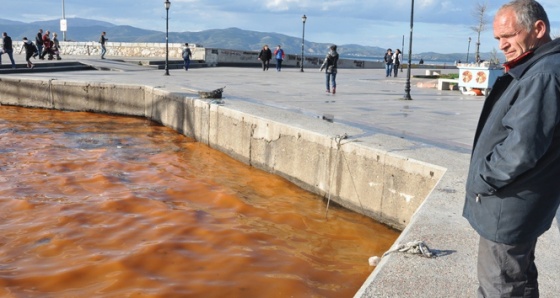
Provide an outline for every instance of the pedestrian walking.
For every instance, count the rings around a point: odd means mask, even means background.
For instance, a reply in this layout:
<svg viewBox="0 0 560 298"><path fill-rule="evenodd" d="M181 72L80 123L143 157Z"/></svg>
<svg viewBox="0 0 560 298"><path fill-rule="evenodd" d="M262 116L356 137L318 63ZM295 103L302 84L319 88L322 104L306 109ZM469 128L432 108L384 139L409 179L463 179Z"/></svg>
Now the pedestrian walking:
<svg viewBox="0 0 560 298"><path fill-rule="evenodd" d="M506 58L504 74L497 79L484 103L474 138L471 160L466 185L466 196L463 215L480 236L478 251L478 297L539 297L538 274L535 262L535 251L538 237L550 228L560 203L560 186L557 181L560 176L560 97L560 39L552 39L550 23L547 14L541 4L533 0L516 0L503 5L496 13L493 23L493 34ZM549 277L559 272L550 272Z"/></svg>
<svg viewBox="0 0 560 298"><path fill-rule="evenodd" d="M61 60L60 54L60 50L61 50L59 41L57 37L58 37L57 32L53 33L52 44L52 51L54 55L55 55L57 60Z"/></svg>
<svg viewBox="0 0 560 298"><path fill-rule="evenodd" d="M393 71L394 77L397 77L399 68L402 60L402 55L400 49L397 49L393 55L392 60L393 58Z"/></svg>
<svg viewBox="0 0 560 298"><path fill-rule="evenodd" d="M27 64L27 68L34 68L34 64L30 60L32 56L36 56L38 51L36 45L34 45L31 41L26 38L28 37L23 37L23 43L21 49L20 47L19 55L25 48L25 57Z"/></svg>
<svg viewBox="0 0 560 298"><path fill-rule="evenodd" d="M52 42L50 38L50 31L47 30L43 36L42 38L43 50L41 56L40 54L40 59L44 61L44 57L47 56L48 60L53 60Z"/></svg>
<svg viewBox="0 0 560 298"><path fill-rule="evenodd" d="M264 45L259 54L258 59L259 60L260 60L262 65L263 71L267 71L269 68L269 64L272 57L272 53L268 45Z"/></svg>
<svg viewBox="0 0 560 298"><path fill-rule="evenodd" d="M321 66L320 71L326 68L326 92L330 94L330 83L332 83L332 94L336 94L336 85L337 67L339 56L337 52L337 45L331 45L322 65Z"/></svg>
<svg viewBox="0 0 560 298"><path fill-rule="evenodd" d="M11 37L5 32L3 32L2 35L3 43L2 48L0 51L0 64L2 63L1 60L3 54L7 54L11 62L11 67L15 69L16 65L13 56L13 45Z"/></svg>
<svg viewBox="0 0 560 298"><path fill-rule="evenodd" d="M106 36L106 31L102 32L100 37L99 42L101 45L101 59L105 59L106 49L106 43L108 39L108 38L104 37Z"/></svg>
<svg viewBox="0 0 560 298"><path fill-rule="evenodd" d="M276 60L276 68L279 73L281 71L283 59L285 58L285 54L283 50L279 44L274 52L274 53Z"/></svg>
<svg viewBox="0 0 560 298"><path fill-rule="evenodd" d="M385 64L386 70L386 77L391 77L392 75L393 62L393 58L392 49L389 48L385 54L384 57Z"/></svg>
<svg viewBox="0 0 560 298"><path fill-rule="evenodd" d="M185 43L185 46L182 52L182 57L184 61L184 67L186 71L188 71L190 63L190 61L192 57L192 53L189 47L189 43Z"/></svg>

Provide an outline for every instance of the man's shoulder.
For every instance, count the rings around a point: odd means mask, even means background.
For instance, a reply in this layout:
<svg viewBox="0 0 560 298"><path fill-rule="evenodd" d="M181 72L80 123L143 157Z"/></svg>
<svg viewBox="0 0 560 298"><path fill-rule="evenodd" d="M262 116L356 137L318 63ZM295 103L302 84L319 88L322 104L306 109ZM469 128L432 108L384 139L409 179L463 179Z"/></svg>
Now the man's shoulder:
<svg viewBox="0 0 560 298"><path fill-rule="evenodd" d="M548 73L558 75L560 75L560 52L555 52L541 57L527 68L527 73Z"/></svg>

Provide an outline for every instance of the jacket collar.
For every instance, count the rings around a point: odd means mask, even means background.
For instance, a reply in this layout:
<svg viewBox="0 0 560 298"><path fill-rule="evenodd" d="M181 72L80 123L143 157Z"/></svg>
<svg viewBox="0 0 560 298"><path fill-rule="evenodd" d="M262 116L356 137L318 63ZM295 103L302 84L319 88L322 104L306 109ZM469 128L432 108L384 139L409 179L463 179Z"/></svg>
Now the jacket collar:
<svg viewBox="0 0 560 298"><path fill-rule="evenodd" d="M542 58L555 53L560 53L560 38L557 38L535 49L529 51L518 58L503 65L508 69L509 68L508 72L513 78L518 79L534 64Z"/></svg>
<svg viewBox="0 0 560 298"><path fill-rule="evenodd" d="M513 60L505 62L503 65L505 69L505 72L510 72L511 69L524 62L524 61L530 59L528 58L534 54L533 50L530 50L524 53L520 56Z"/></svg>

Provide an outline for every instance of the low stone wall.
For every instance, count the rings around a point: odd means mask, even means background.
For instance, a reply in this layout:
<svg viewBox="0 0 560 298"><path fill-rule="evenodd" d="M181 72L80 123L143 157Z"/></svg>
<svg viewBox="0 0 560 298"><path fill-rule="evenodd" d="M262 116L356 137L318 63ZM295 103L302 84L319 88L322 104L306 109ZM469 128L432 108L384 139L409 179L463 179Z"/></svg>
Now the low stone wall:
<svg viewBox="0 0 560 298"><path fill-rule="evenodd" d="M342 136L334 137L300 128L312 121L315 127L323 126L324 131L336 131L338 125L317 119L299 119L285 111L273 111L274 119L257 116L242 106L220 106L204 100L189 98L151 87L63 81L0 78L0 104L80 111L88 111L147 117L223 152L243 162L286 178L303 188L318 194L354 211L364 214L398 229L403 229L445 172L443 168L368 147L357 142L348 141Z"/></svg>
<svg viewBox="0 0 560 298"><path fill-rule="evenodd" d="M107 56L120 57L131 57L154 58L165 58L166 52L166 43L136 43L114 42L106 42ZM68 42L60 41L61 55L94 56L100 55L101 51L101 47L100 43L92 41L88 42ZM169 58L174 59L182 59L181 55L184 44L178 43L169 43ZM193 59L198 60L204 60L205 49L193 45L189 47L193 53ZM21 41L14 41L14 48L20 50L22 43Z"/></svg>

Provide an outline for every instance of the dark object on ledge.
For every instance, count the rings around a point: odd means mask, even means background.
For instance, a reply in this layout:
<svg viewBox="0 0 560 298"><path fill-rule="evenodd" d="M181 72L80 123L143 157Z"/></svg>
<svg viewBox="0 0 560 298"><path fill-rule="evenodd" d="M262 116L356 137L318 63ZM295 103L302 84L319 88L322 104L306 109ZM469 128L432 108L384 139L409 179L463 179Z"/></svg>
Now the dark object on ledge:
<svg viewBox="0 0 560 298"><path fill-rule="evenodd" d="M200 98L220 99L222 98L222 94L225 87L224 85L224 87L207 92L203 91L198 91Z"/></svg>

